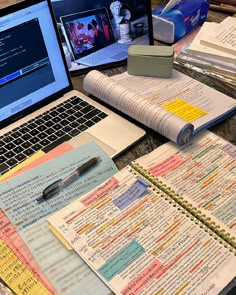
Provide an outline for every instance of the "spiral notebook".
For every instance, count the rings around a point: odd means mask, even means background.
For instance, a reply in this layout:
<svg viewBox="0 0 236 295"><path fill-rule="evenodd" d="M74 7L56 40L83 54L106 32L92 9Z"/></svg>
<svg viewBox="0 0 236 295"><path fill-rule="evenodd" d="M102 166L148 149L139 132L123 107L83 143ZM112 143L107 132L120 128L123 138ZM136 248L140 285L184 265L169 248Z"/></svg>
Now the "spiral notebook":
<svg viewBox="0 0 236 295"><path fill-rule="evenodd" d="M235 195L236 184L234 175L236 148L232 145L209 131L196 138L194 142L181 148L172 143L168 143L133 162L104 182L104 183L51 216L48 220L50 225L54 227L115 294L129 295L170 294L218 294L236 276L235 209L236 200Z"/></svg>

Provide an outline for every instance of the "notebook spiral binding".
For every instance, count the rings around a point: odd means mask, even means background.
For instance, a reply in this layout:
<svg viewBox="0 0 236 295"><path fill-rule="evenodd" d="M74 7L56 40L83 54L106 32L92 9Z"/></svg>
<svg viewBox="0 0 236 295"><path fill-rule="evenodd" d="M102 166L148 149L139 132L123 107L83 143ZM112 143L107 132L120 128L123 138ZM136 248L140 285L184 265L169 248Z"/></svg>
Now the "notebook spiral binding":
<svg viewBox="0 0 236 295"><path fill-rule="evenodd" d="M199 209L195 207L178 194L172 189L152 175L144 169L139 164L134 161L131 167L142 175L149 180L151 184L153 184L163 192L165 192L169 197L168 201L175 205L176 203L183 209L185 209L181 212L187 216L206 231L215 239L219 241L219 243L224 244L224 247L229 249L229 251L234 253L236 257L236 242L235 237L233 237L218 225L209 217L202 213Z"/></svg>

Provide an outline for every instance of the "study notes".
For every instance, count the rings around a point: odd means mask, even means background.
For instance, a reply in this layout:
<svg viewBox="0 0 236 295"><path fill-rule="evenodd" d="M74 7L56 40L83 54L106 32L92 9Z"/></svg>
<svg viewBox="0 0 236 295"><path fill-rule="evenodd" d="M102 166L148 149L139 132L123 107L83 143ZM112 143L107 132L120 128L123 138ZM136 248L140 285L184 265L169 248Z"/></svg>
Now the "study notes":
<svg viewBox="0 0 236 295"><path fill-rule="evenodd" d="M210 132L206 131L197 136L192 142L180 148L170 142L156 149L152 152L138 159L133 162L140 172L149 175L157 185L165 186L166 190L170 193L174 191L173 197L187 209L192 210L202 221L207 223L216 232L221 235L236 248L236 146Z"/></svg>
<svg viewBox="0 0 236 295"><path fill-rule="evenodd" d="M95 70L87 74L84 80L83 86L86 91L133 118L161 134L180 145L188 142L191 137L203 129L205 129L233 114L236 113L236 100L217 91L179 72L174 70L172 77L168 79L147 77L135 76L125 73L111 77L108 77Z"/></svg>
<svg viewBox="0 0 236 295"><path fill-rule="evenodd" d="M207 223L200 220L197 215L185 208L173 198L173 192L163 184L156 185L150 174L141 171L141 164L132 163L132 168L129 165L102 184L61 210L53 214L48 220L65 238L85 261L108 286L115 294L124 295L183 294L187 295L200 294L216 295L236 276L236 248L209 228Z"/></svg>
<svg viewBox="0 0 236 295"><path fill-rule="evenodd" d="M91 143L81 146L51 160L13 178L7 180L0 184L0 207L13 225L30 252L36 261L42 272L56 291L56 294L61 294L66 295L77 294L78 290L80 295L94 294L98 290L98 295L106 295L111 294L109 290L79 257L76 253L65 248L63 244L55 237L48 227L47 217L54 212L104 181L118 171L115 165L108 155L96 144L92 142ZM56 196L46 201L39 204L36 199L41 195L43 190L50 184L57 180L67 176L79 166L92 157L99 157L99 163L82 175ZM19 243L16 245L17 241L15 235L10 238L12 242L19 248Z"/></svg>

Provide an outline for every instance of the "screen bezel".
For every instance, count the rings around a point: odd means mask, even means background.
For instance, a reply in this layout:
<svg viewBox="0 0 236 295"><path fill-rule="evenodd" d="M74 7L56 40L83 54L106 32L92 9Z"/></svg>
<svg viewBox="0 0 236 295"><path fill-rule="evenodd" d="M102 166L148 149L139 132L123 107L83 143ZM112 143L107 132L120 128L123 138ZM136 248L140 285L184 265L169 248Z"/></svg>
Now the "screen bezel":
<svg viewBox="0 0 236 295"><path fill-rule="evenodd" d="M64 54L59 33L57 29L57 25L55 19L53 10L51 4L50 0L25 0L12 5L4 7L5 8L0 9L0 17L2 17L21 10L40 3L43 2L47 2L48 7L50 13L52 17L52 23L55 30L56 38L59 45L59 49L61 56L65 69L68 82L68 86L45 98L41 101L34 104L34 105L30 106L23 110L0 122L0 129L1 129L32 113L33 112L63 96L65 94L73 89L72 83Z"/></svg>
<svg viewBox="0 0 236 295"><path fill-rule="evenodd" d="M91 70L97 69L98 70L102 70L112 68L118 66L122 66L127 65L127 59L126 59L119 61L105 64L94 66L90 66L85 68L73 70L69 70L69 71L72 77L73 76L82 75L87 73ZM146 45L154 45L153 27L152 24L152 18L151 1L147 1L146 3L147 9L147 14L149 30L149 44Z"/></svg>

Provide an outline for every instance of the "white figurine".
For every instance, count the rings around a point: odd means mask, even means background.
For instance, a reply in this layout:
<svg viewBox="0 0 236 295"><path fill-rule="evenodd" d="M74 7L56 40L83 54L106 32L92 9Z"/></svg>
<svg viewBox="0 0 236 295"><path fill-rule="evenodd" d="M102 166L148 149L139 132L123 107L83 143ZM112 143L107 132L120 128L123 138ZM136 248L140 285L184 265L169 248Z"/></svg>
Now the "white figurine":
<svg viewBox="0 0 236 295"><path fill-rule="evenodd" d="M115 29L119 28L119 24L122 22L123 18L124 17L120 15L121 11L122 5L120 1L115 1L110 4L110 9L113 16L112 20L111 21L113 28Z"/></svg>

